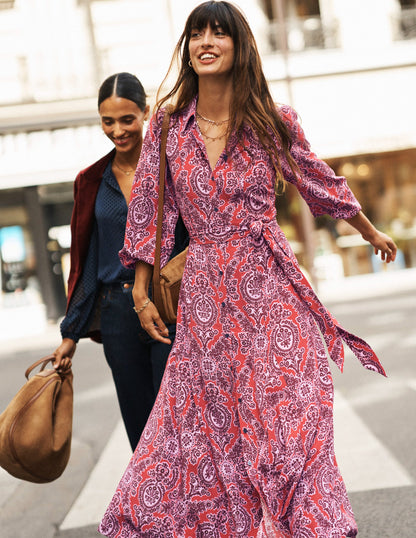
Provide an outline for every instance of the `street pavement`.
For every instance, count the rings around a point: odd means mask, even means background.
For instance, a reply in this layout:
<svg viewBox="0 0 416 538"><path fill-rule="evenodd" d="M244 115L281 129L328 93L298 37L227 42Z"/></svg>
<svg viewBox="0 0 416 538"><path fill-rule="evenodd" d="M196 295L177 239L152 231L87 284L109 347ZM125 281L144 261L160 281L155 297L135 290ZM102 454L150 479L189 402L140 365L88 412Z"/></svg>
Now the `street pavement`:
<svg viewBox="0 0 416 538"><path fill-rule="evenodd" d="M367 340L378 354L389 373L388 380L362 369L347 349L345 373L341 375L334 368L335 396L335 440L337 457L359 525L359 538L416 538L416 458L415 443L416 377L414 367L416 347L416 268L344 279L320 284L318 292L321 299L344 326ZM81 341L74 359L75 397L74 406L74 428L71 459L62 477L50 484L39 485L19 481L0 469L0 538L90 538L100 536L96 529L100 520L130 457L131 453L119 414L112 380L99 346L89 341ZM59 342L59 326L48 324L43 318L42 310L34 306L22 305L19 312L0 307L0 366L2 374L0 384L1 411L24 381L23 371L31 362L53 350ZM19 337L16 327L18 321Z"/></svg>

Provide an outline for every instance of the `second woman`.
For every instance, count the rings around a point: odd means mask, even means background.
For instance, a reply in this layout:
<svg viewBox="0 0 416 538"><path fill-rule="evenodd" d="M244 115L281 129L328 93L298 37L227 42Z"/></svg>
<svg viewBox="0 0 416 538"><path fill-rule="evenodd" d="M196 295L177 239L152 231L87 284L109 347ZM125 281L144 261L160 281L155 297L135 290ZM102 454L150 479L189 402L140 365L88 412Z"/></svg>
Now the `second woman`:
<svg viewBox="0 0 416 538"><path fill-rule="evenodd" d="M71 358L75 351L76 344L81 337L90 336L103 343L104 353L112 372L122 416L132 450L136 446L153 405L160 384L171 345L153 340L140 326L132 298L134 271L126 268L120 263L118 253L123 245L128 203L135 170L142 146L144 121L148 118L149 111L143 86L133 74L123 72L111 76L104 81L99 89L98 106L103 131L115 146L110 153L78 174L74 187L74 207L71 224L72 239L71 248L71 266L68 284L68 304L66 316L61 324L62 343L55 351L55 368L67 357ZM175 325L170 325L168 331L172 342L175 336ZM185 233L178 238L178 242L185 240Z"/></svg>

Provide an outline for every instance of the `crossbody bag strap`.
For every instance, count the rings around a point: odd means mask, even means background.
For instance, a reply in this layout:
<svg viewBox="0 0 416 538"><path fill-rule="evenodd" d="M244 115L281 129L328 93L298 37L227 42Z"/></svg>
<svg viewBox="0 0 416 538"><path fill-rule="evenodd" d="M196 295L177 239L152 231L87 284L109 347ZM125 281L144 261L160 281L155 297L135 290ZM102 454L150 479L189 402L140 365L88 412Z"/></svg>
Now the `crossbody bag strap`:
<svg viewBox="0 0 416 538"><path fill-rule="evenodd" d="M157 219L156 242L153 275L153 299L156 305L161 305L160 276L161 241L162 235L163 213L166 170L166 148L170 117L170 112L166 109L163 117L161 141L160 154L159 192L158 195L158 214Z"/></svg>

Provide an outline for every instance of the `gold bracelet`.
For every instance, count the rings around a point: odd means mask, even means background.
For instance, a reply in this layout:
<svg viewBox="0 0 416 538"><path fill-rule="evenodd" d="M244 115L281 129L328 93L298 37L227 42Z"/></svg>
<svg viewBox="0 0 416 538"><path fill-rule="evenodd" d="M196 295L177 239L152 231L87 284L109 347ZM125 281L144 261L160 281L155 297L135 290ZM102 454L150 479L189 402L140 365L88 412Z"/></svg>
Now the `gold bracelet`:
<svg viewBox="0 0 416 538"><path fill-rule="evenodd" d="M147 298L143 305L140 308L136 308L134 305L133 310L137 313L135 314L140 314L148 305L150 302L150 298Z"/></svg>

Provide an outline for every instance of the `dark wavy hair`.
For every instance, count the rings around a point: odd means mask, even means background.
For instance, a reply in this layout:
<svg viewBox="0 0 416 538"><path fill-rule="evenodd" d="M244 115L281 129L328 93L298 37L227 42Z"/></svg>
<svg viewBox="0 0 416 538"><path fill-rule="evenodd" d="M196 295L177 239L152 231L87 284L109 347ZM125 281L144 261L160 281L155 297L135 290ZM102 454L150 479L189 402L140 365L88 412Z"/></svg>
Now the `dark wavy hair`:
<svg viewBox="0 0 416 538"><path fill-rule="evenodd" d="M207 1L196 7L190 14L186 22L184 30L176 46L168 72L158 91L156 108L157 112L165 103L170 102L172 114L186 107L198 93L198 76L188 64L190 59L189 44L192 30L201 30L209 26L213 28L220 26L223 31L232 38L234 46L234 62L232 70L233 94L231 102L230 121L228 134L235 130L240 138L244 123L249 124L254 130L270 158L276 171L277 183L284 182L275 138L279 141L284 154L292 170L297 170L297 166L290 154L291 136L288 128L280 116L272 97L263 71L260 57L252 31L243 13L234 5L225 1ZM160 97L163 87L177 61L179 74L175 85L164 97Z"/></svg>
<svg viewBox="0 0 416 538"><path fill-rule="evenodd" d="M143 112L146 107L146 95L143 87L139 79L133 74L126 72L122 72L109 76L101 85L98 94L98 109L102 102L113 95L133 101Z"/></svg>

